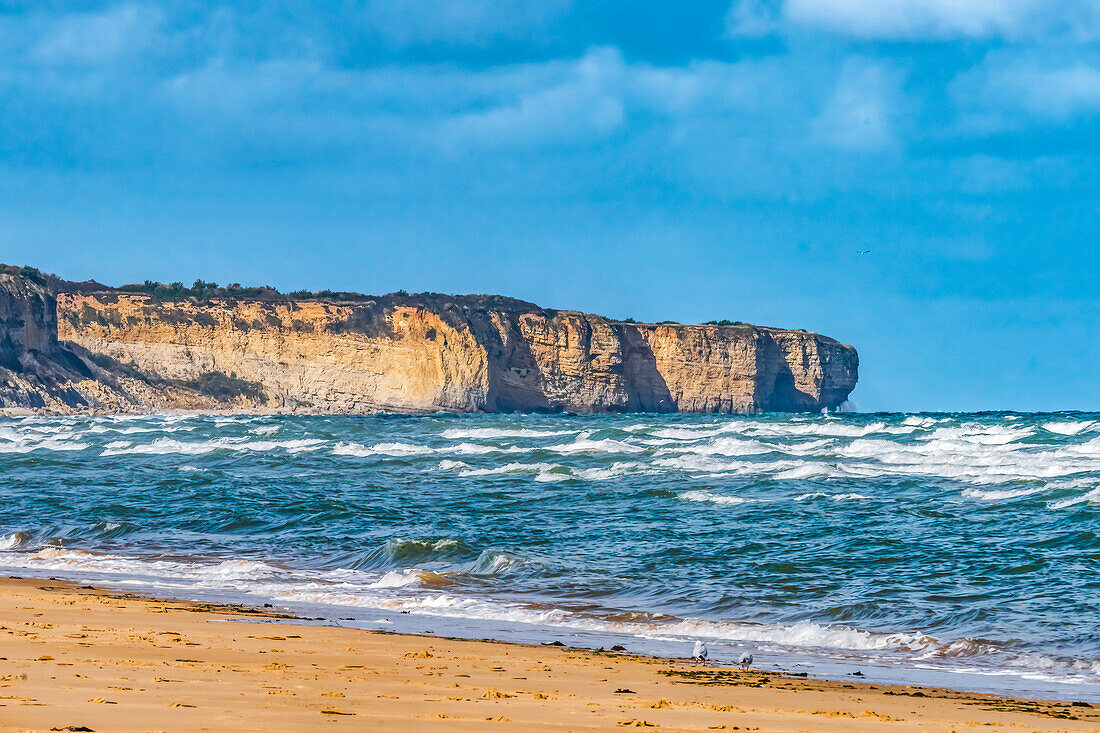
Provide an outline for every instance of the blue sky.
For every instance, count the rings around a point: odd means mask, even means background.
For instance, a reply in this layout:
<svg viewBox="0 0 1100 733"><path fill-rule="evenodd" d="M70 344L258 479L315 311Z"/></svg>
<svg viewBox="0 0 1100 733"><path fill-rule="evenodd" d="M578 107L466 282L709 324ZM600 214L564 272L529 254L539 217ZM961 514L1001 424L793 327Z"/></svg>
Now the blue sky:
<svg viewBox="0 0 1100 733"><path fill-rule="evenodd" d="M146 279L262 283L287 288L507 293L545 305L646 320L723 318L821 331L858 347L863 365L854 401L862 409L1100 409L1100 246L1100 4L1085 0L755 0L678 3L547 0L382 0L353 2L103 3L0 0L0 260L115 284Z"/></svg>

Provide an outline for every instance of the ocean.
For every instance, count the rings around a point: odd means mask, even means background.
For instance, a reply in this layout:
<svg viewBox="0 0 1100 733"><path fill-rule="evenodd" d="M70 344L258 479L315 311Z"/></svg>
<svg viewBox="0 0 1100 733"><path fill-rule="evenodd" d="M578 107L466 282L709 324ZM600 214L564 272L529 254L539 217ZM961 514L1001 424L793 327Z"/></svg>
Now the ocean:
<svg viewBox="0 0 1100 733"><path fill-rule="evenodd" d="M36 417L0 419L0 567L7 574L59 577L175 597L271 604L328 623L387 630L594 647L621 645L631 652L689 656L695 639L705 640L716 663L732 663L749 650L759 666L843 679L858 672L863 679L1100 702L1100 414L948 414L505 416L204 416Z"/></svg>

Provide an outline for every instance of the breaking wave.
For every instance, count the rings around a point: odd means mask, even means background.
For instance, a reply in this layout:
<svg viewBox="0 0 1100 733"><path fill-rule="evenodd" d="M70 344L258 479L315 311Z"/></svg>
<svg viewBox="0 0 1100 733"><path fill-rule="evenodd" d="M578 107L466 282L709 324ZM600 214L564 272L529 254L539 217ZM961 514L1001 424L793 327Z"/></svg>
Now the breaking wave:
<svg viewBox="0 0 1100 733"><path fill-rule="evenodd" d="M529 625L527 641L558 638L596 646L610 634L630 636L629 648L680 654L682 643L705 637L716 656L749 646L770 664L837 662L902 678L914 669L1015 677L1049 695L1064 696L1063 684L1100 693L1100 668L1095 651L1095 584L1085 559L1100 551L1100 414L645 416L161 416L0 419L0 562L22 573L79 578L183 596L243 597L402 629L402 618L433 617L433 630L476 629L483 637ZM405 626L423 632L423 619Z"/></svg>

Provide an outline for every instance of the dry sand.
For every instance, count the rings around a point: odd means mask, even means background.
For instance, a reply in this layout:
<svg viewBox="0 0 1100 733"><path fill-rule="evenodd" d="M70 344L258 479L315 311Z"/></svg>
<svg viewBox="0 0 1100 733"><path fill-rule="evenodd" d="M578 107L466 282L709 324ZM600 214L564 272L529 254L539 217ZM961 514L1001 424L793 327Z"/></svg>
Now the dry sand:
<svg viewBox="0 0 1100 733"><path fill-rule="evenodd" d="M0 726L1 730L186 731L326 731L330 730L593 731L647 726L670 731L746 730L799 731L1100 730L1100 707L1018 700L937 689L819 681L769 672L694 667L685 662L582 650L390 634L297 623L245 608L128 596L57 581L0 578Z"/></svg>

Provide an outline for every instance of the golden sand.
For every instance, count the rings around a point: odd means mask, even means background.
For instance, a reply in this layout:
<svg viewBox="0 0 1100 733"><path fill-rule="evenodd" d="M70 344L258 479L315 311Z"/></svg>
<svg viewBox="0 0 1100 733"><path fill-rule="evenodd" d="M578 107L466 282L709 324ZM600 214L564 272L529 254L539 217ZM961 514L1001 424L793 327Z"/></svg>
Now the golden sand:
<svg viewBox="0 0 1100 733"><path fill-rule="evenodd" d="M129 596L56 581L0 579L0 729L7 731L445 731L607 731L641 727L673 731L750 730L769 731L1100 731L1100 708L963 693L942 689L819 681L771 672L692 667L688 662L573 649L392 634L305 624L247 608Z"/></svg>

